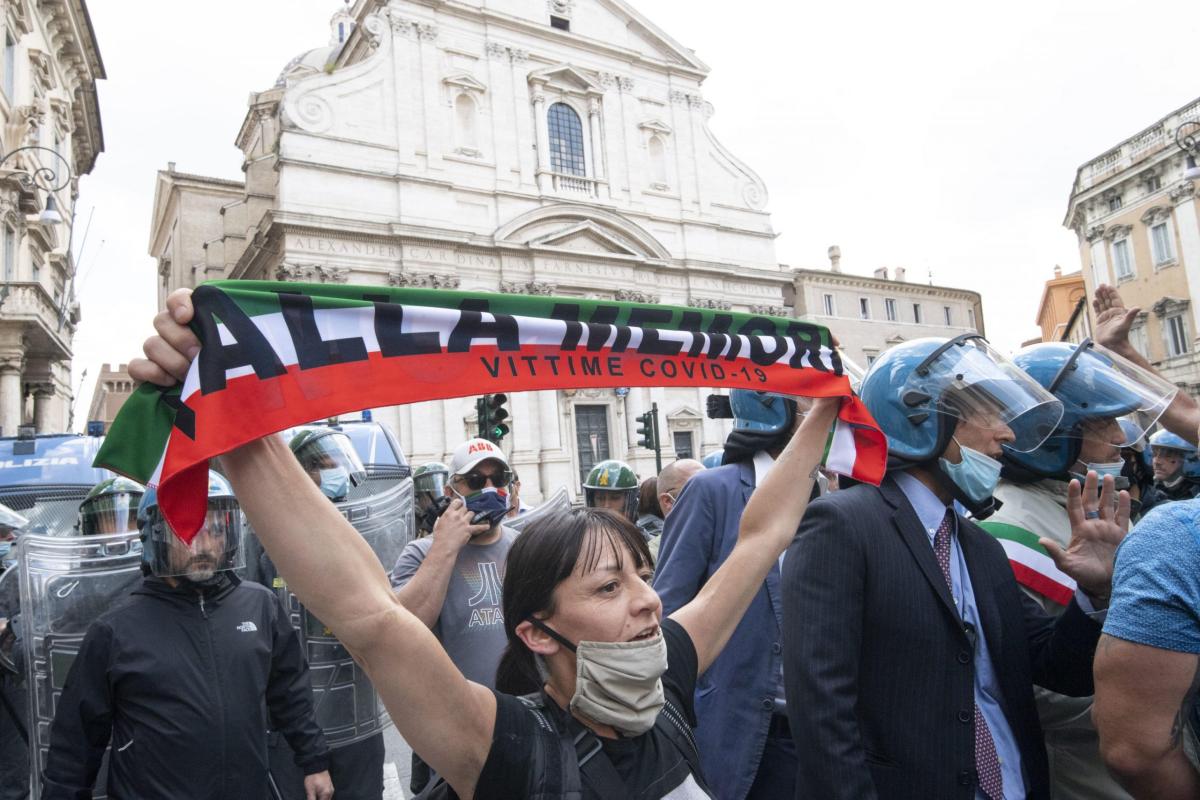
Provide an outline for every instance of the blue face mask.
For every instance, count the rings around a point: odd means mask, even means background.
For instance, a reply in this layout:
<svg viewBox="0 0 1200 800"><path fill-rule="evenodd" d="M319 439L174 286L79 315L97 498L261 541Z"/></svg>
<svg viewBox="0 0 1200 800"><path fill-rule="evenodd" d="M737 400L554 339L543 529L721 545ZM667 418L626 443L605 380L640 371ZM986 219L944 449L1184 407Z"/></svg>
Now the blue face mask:
<svg viewBox="0 0 1200 800"><path fill-rule="evenodd" d="M1087 471L1096 471L1099 480L1103 480L1104 477L1110 475L1116 478L1121 477L1122 471L1124 467L1124 461L1118 461L1109 463L1086 463L1084 477Z"/></svg>
<svg viewBox="0 0 1200 800"><path fill-rule="evenodd" d="M982 503L992 497L999 480L1002 466L1000 462L983 453L959 444L961 456L959 464L952 463L944 458L940 458L941 469L970 500L976 503Z"/></svg>
<svg viewBox="0 0 1200 800"><path fill-rule="evenodd" d="M336 501L344 498L348 494L350 481L348 471L342 466L319 470L321 491L328 498Z"/></svg>
<svg viewBox="0 0 1200 800"><path fill-rule="evenodd" d="M13 543L12 541L0 541L0 560L7 559L11 551Z"/></svg>
<svg viewBox="0 0 1200 800"><path fill-rule="evenodd" d="M489 485L480 491L463 498L466 508L476 514L486 514L490 524L494 525L509 511L509 494Z"/></svg>

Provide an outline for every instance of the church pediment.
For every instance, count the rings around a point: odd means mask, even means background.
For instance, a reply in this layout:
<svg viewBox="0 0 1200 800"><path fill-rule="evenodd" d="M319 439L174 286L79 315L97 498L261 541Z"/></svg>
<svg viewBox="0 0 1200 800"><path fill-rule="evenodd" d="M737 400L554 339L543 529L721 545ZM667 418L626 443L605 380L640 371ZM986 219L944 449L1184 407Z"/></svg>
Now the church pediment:
<svg viewBox="0 0 1200 800"><path fill-rule="evenodd" d="M473 92L482 93L486 91L486 87L471 75L464 72L446 76L442 79L444 84Z"/></svg>
<svg viewBox="0 0 1200 800"><path fill-rule="evenodd" d="M568 64L560 64L555 66L531 72L527 78L530 83L536 85L542 85L570 93L591 94L603 94L603 89L597 80L583 71Z"/></svg>
<svg viewBox="0 0 1200 800"><path fill-rule="evenodd" d="M651 119L639 123L639 128L650 133L655 133L669 135L673 132L670 126L658 119Z"/></svg>
<svg viewBox="0 0 1200 800"><path fill-rule="evenodd" d="M606 255L637 256L642 255L617 238L604 231L592 221L585 221L568 228L540 237L529 242L530 247L552 248L582 253L589 253Z"/></svg>

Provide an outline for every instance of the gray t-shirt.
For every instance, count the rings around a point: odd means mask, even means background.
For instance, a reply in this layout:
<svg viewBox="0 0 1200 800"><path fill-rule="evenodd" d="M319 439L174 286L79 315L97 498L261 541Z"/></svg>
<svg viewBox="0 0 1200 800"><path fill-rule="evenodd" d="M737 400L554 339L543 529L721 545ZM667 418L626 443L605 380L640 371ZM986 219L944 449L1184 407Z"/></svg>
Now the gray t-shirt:
<svg viewBox="0 0 1200 800"><path fill-rule="evenodd" d="M499 540L487 545L466 544L459 553L447 587L446 597L433 631L454 663L469 680L491 688L495 687L496 671L507 642L502 611L502 586L508 552L518 534L503 527ZM411 541L400 554L391 576L392 585L398 589L411 580L428 554L433 542L432 536Z"/></svg>

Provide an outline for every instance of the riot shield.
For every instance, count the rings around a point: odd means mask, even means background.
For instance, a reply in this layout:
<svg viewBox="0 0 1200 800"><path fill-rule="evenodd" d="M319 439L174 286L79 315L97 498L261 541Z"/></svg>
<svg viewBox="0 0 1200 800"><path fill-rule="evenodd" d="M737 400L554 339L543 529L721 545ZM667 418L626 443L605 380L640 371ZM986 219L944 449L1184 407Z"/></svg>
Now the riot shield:
<svg viewBox="0 0 1200 800"><path fill-rule="evenodd" d="M530 511L513 519L504 520L503 526L520 533L531 523L559 512L569 511L572 506L569 493L566 487L561 487L552 494L547 500Z"/></svg>
<svg viewBox="0 0 1200 800"><path fill-rule="evenodd" d="M20 611L19 568L14 565L0 574L0 620L5 620L0 625L0 668L14 675L23 675L23 666L17 662L15 628L11 631L5 629L8 621L12 620Z"/></svg>
<svg viewBox="0 0 1200 800"><path fill-rule="evenodd" d="M247 575L275 589L287 610L304 646L312 682L316 718L330 746L336 748L368 738L387 728L392 723L366 674L324 624L308 611L275 573L269 559L255 556L262 547L252 534L247 536ZM351 490L346 500L337 504L340 511L371 546L385 570L390 570L414 534L413 484L406 468L367 465L367 481Z"/></svg>
<svg viewBox="0 0 1200 800"><path fill-rule="evenodd" d="M51 723L68 674L89 625L141 583L141 544L138 531L101 536L77 537L46 536L26 534L21 537L18 562L25 657L25 669L29 702L31 768L34 775L40 775L45 765ZM32 799L40 796L40 781L34 781Z"/></svg>

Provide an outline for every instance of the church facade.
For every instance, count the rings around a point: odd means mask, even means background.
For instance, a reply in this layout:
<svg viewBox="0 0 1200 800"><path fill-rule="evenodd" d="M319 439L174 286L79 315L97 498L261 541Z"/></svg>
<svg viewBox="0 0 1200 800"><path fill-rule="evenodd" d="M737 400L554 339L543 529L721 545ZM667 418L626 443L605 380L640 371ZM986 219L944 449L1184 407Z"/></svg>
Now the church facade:
<svg viewBox="0 0 1200 800"><path fill-rule="evenodd" d="M149 252L159 261L160 295L217 277L435 287L652 302L790 315L783 297L792 290L792 273L778 265L764 181L718 141L708 124L715 111L701 91L709 67L622 0L518 0L430 3L413 0L362 0L333 18L329 45L302 54L287 65L275 86L254 95L236 142L244 157L242 183L160 171ZM657 403L665 463L678 456L700 457L720 447L729 425L704 418L707 389L630 389L519 393L510 397L511 433L503 444L522 480L522 496L535 503L561 485L578 494L581 477L594 462L610 457L628 460L643 477L654 473L653 452L637 448L636 417ZM375 418L393 426L413 463L443 459L475 429L474 397L373 410Z"/></svg>

